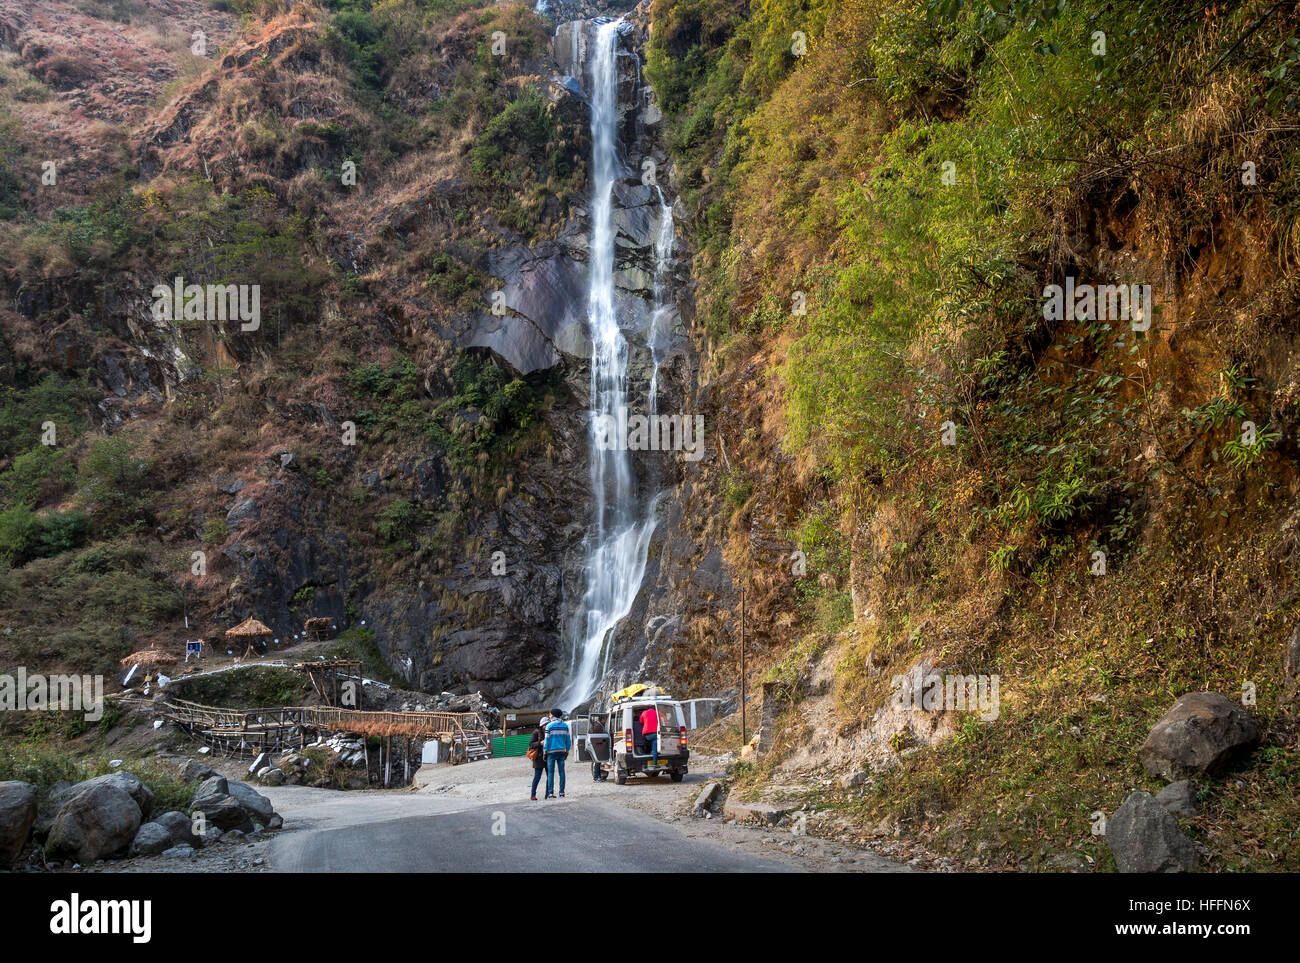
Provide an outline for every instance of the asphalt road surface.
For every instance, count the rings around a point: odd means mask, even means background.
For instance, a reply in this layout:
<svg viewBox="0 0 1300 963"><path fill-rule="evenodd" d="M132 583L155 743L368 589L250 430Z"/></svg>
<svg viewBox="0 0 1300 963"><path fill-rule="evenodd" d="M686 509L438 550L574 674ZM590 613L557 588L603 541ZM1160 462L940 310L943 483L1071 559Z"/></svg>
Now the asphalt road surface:
<svg viewBox="0 0 1300 963"><path fill-rule="evenodd" d="M668 824L604 799L593 798L481 805L432 813L400 815L401 804L385 813L375 812L376 819L330 828L326 817L320 826L278 836L269 848L268 863L272 870L286 872L605 872L614 862L624 870L650 872L791 872L794 868L780 861L737 851L708 840L690 838Z"/></svg>

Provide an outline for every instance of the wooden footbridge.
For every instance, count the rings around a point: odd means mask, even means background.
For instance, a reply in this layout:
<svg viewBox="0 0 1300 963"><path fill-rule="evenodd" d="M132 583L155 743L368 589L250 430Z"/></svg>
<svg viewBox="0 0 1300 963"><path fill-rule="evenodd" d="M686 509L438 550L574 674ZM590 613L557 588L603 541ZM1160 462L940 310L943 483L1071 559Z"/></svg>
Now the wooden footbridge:
<svg viewBox="0 0 1300 963"><path fill-rule="evenodd" d="M173 698L153 705L154 710L215 749L229 756L295 750L317 740L321 733L346 733L383 738L390 754L393 737L406 740L406 760L411 760L411 742L437 740L449 746L452 764L491 757L491 733L476 713L417 711L398 712L357 710L330 706L230 709L208 706Z"/></svg>

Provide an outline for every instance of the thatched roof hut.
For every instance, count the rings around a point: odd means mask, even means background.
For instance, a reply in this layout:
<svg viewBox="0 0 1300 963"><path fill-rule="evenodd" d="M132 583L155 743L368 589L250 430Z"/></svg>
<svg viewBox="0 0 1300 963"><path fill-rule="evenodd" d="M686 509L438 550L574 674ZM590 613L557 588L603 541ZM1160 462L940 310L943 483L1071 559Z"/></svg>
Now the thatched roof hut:
<svg viewBox="0 0 1300 963"><path fill-rule="evenodd" d="M327 630L331 627L332 621L329 617L313 617L307 619L304 624L305 630L309 632L318 632Z"/></svg>
<svg viewBox="0 0 1300 963"><path fill-rule="evenodd" d="M156 649L148 649L135 652L122 659L120 664L124 666L138 665L145 668L152 668L160 666L167 666L176 664L178 660L176 656Z"/></svg>
<svg viewBox="0 0 1300 963"><path fill-rule="evenodd" d="M272 630L262 623L254 618L250 617L238 625L230 629L225 633L227 637L237 637L252 638L262 636L268 636L272 634Z"/></svg>

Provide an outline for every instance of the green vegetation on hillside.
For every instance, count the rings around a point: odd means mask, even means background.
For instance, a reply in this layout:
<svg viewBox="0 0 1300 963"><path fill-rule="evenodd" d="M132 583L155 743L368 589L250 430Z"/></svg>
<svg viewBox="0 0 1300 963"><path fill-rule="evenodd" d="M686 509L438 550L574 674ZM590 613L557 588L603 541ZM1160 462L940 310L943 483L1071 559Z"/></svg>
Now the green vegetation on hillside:
<svg viewBox="0 0 1300 963"><path fill-rule="evenodd" d="M1300 305L1300 188L1289 174L1300 160L1295 89L1300 21L1281 5L1242 3L1205 9L1168 0L1002 0L990 4L947 0L690 0L656 4L647 70L668 116L669 140L698 241L699 311L721 379L757 352L781 372L785 448L800 455L799 477L778 479L757 463L746 467L758 485L792 486L826 502L808 510L794 540L809 554L809 577L798 582L805 628L832 632L852 616L841 608L853 587L860 621L836 652L836 709L844 725L863 725L888 697L888 679L925 655L963 670L1004 673L1004 718L933 750L915 749L865 806L919 826L939 821L1012 840L1014 851L1076 842L1092 808L1114 809L1139 773L1135 754L1144 732L1177 694L1196 688L1238 693L1244 679L1260 683L1256 712L1266 725L1286 723L1277 687L1282 642L1299 614L1284 529L1300 409L1275 360ZM1246 769L1246 793L1225 792L1216 819L1270 842L1222 852L1222 866L1299 865L1300 847L1275 832L1294 813L1295 757L1260 752ZM1151 285L1154 304L1143 317L1061 317L1044 308L1045 289L1069 278L1081 285ZM1097 745L1060 756L1053 740L1078 728ZM1081 701L1102 691L1108 708Z"/></svg>

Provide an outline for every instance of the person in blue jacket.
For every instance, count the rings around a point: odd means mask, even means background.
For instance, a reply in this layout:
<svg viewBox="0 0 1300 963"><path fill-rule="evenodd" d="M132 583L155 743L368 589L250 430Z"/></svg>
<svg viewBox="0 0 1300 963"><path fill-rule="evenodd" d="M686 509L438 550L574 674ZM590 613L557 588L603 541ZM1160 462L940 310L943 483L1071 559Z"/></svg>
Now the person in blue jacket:
<svg viewBox="0 0 1300 963"><path fill-rule="evenodd" d="M554 707L550 712L551 722L547 725L544 746L544 751L547 767L547 775L546 800L555 798L554 787L556 768L559 775L559 798L565 797L565 771L564 764L571 746L570 728L563 720L563 711Z"/></svg>

